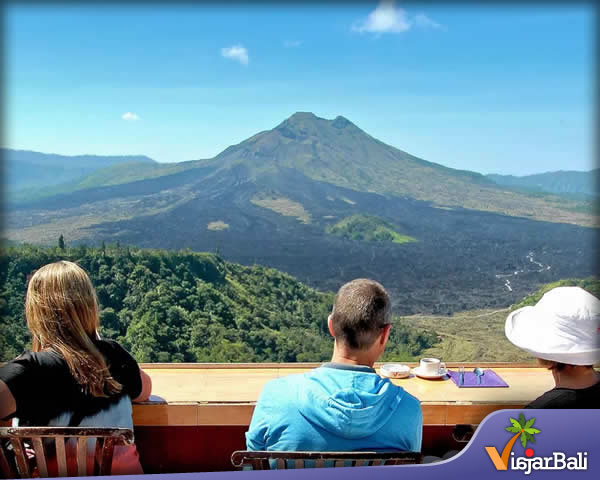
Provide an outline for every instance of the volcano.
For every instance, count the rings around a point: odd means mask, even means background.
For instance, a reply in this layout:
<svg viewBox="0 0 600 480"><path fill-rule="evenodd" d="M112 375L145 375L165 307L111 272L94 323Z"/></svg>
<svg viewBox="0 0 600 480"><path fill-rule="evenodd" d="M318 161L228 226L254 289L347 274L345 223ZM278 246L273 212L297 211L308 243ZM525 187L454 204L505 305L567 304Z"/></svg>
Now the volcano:
<svg viewBox="0 0 600 480"><path fill-rule="evenodd" d="M509 305L543 283L571 276L590 276L598 270L591 258L597 258L595 219L549 197L525 195L498 185L479 173L457 170L423 160L379 141L342 116L330 120L299 111L275 127L228 148L214 158L168 165L140 170L137 178L134 164L129 171L106 169L84 183L86 188L23 203L9 211L5 233L10 240L54 244L61 233L71 243L99 244L103 241L146 247L214 251L229 260L246 264L263 264L288 272L314 287L331 291L354 277L372 277L389 287L397 313L448 313L467 308Z"/></svg>

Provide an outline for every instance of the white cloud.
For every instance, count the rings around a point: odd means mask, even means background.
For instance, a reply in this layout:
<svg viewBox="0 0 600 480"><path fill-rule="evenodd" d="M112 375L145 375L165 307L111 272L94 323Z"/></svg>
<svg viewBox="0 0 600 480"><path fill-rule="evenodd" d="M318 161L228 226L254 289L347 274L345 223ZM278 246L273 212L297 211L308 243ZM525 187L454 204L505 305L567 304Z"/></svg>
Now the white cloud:
<svg viewBox="0 0 600 480"><path fill-rule="evenodd" d="M294 48L299 47L302 43L302 41L298 40L286 40L283 45L284 45L285 48Z"/></svg>
<svg viewBox="0 0 600 480"><path fill-rule="evenodd" d="M404 9L395 7L395 0L383 0L376 8L376 9L367 16L367 18L359 21L352 26L352 30L362 33L366 32L373 33L400 33L409 30L411 26Z"/></svg>
<svg viewBox="0 0 600 480"><path fill-rule="evenodd" d="M127 112L122 115L122 119L128 121L135 121L139 120L139 116L136 114L131 112Z"/></svg>
<svg viewBox="0 0 600 480"><path fill-rule="evenodd" d="M433 20L423 13L418 13L414 18L414 22L417 27L428 29L443 29L443 26L437 22Z"/></svg>
<svg viewBox="0 0 600 480"><path fill-rule="evenodd" d="M444 26L435 21L423 13L420 13L411 18L404 9L395 6L395 0L382 0L376 8L365 18L356 22L352 27L352 30L361 33L373 33L378 35L385 33L402 33L407 31L414 27L425 29L434 29L445 30Z"/></svg>
<svg viewBox="0 0 600 480"><path fill-rule="evenodd" d="M233 59L238 61L244 65L248 65L249 61L249 58L247 49L241 45L235 45L231 47L222 48L221 53L223 57Z"/></svg>

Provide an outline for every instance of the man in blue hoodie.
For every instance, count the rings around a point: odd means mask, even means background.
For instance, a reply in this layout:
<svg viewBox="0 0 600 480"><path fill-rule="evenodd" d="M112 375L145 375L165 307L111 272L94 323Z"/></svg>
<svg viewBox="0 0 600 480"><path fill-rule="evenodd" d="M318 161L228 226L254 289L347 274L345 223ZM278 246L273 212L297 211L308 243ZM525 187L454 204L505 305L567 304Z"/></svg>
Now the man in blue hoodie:
<svg viewBox="0 0 600 480"><path fill-rule="evenodd" d="M379 376L373 368L375 361L383 354L391 329L391 305L389 297L383 286L373 280L357 279L342 286L336 296L332 312L328 319L329 330L334 338L333 360L305 374L292 375L272 380L266 384L257 403L246 438L248 450L299 451L320 451L391 450L420 451L422 436L422 414L419 401L402 388Z"/></svg>

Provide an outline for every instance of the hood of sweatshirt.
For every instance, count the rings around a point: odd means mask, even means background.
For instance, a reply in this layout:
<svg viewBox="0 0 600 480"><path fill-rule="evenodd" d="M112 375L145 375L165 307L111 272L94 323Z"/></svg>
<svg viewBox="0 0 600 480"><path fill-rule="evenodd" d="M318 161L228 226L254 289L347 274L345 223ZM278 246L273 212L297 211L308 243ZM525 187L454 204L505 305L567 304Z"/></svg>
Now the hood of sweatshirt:
<svg viewBox="0 0 600 480"><path fill-rule="evenodd" d="M405 393L403 389L374 373L360 369L335 368L323 366L305 374L303 385L299 392L300 413L310 422L342 438L353 439L368 437L376 432L386 424L397 408Z"/></svg>

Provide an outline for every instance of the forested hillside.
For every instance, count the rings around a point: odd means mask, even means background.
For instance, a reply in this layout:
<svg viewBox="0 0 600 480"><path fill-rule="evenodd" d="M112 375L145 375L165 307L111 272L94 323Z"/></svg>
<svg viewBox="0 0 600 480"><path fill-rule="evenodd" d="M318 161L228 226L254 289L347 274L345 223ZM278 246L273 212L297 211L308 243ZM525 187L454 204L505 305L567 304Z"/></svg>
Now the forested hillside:
<svg viewBox="0 0 600 480"><path fill-rule="evenodd" d="M61 259L75 261L87 270L96 288L101 308L101 335L118 340L141 362L262 362L325 361L331 356L332 341L327 330L327 319L334 295L319 292L274 269L258 266L243 266L225 261L213 254L182 251L148 250L112 245L101 248L46 248L30 246L9 247L3 250L0 260L1 284L0 307L0 362L12 358L28 347L30 341L24 317L24 300L27 276L42 265ZM433 332L414 329L396 319L385 359L410 360L437 341Z"/></svg>
<svg viewBox="0 0 600 480"><path fill-rule="evenodd" d="M330 234L339 236L346 239L367 242L388 242L400 244L417 241L415 238L395 231L393 225L375 216L363 215L357 214L345 218L325 230Z"/></svg>
<svg viewBox="0 0 600 480"><path fill-rule="evenodd" d="M600 298L600 280L596 277L588 277L590 278L579 279L571 278L562 280L544 285L535 292L525 298L520 302L516 304L512 307L513 310L527 306L533 306L541 299L543 295L554 288L566 286L577 286L582 288L598 298Z"/></svg>
<svg viewBox="0 0 600 480"><path fill-rule="evenodd" d="M522 307L535 305L545 293L556 287L567 286L579 286L600 299L600 280L597 276L582 279L570 278L546 284L514 305L501 309L481 309L458 312L450 316L439 316L421 315L402 318L404 321L423 329L434 328L442 340L431 348L424 352L423 355L442 358L448 361L473 362L530 362L534 361L534 357L510 343L505 335L505 321L510 312Z"/></svg>

